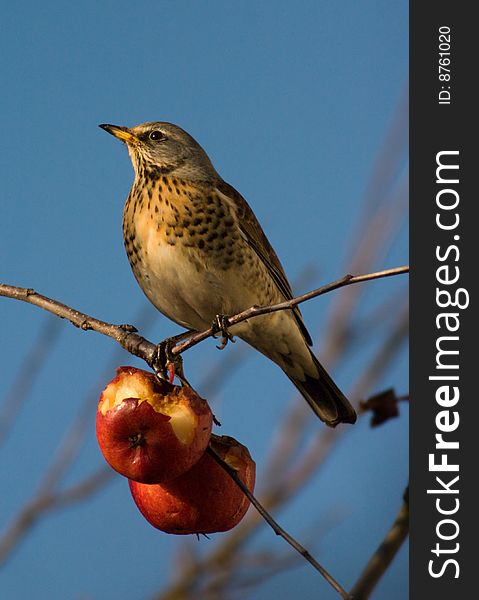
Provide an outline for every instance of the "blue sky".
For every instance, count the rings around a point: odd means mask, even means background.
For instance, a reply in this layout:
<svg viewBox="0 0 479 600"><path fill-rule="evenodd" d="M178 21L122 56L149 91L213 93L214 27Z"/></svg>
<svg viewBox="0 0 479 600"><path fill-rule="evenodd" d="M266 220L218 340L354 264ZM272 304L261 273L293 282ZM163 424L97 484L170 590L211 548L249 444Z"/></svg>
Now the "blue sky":
<svg viewBox="0 0 479 600"><path fill-rule="evenodd" d="M405 94L408 63L408 3L387 0L275 2L114 1L81 3L31 2L3 4L0 10L2 190L0 206L0 282L31 287L99 318L116 323L135 322L145 301L130 271L121 240L122 207L132 181L132 170L125 148L96 126L103 122L130 125L152 120L172 121L190 132L206 149L219 173L249 200L292 281L302 281L298 293L344 275L346 259L355 243L351 238L376 161L391 148L384 140ZM178 540L150 528L135 511L125 482L118 477L91 501L47 515L19 545L0 573L0 584L9 600L28 598L71 599L149 598L170 580ZM365 419L345 434L322 470L277 518L299 538L313 543L315 556L348 588L393 520L407 479L407 415L371 432ZM0 449L3 494L0 498L0 530L34 493L51 458L88 396L91 414L85 446L66 479L66 485L79 481L102 464L92 426L97 397L117 365L141 363L115 350L113 342L92 332L82 333L64 322L52 353ZM279 369L251 351L244 350L245 361L222 389L210 399L226 433L248 445L258 465L258 482L275 429L296 393ZM21 362L48 319L39 309L0 298L2 324L0 401L11 387ZM337 597L309 566L301 566L270 579L248 596L254 599L287 598L300 591L303 599ZM370 338L334 371L342 389L351 389L364 369L383 325L378 319L370 329ZM208 374L241 344L219 353L209 341L186 356L188 379L206 388ZM407 552L403 549L373 597L399 600L406 597ZM333 294L304 305L303 313L317 348L321 348L321 332L336 298ZM370 393L389 387L407 393L407 357L404 349ZM407 238L404 230L374 265L385 268L407 263ZM386 281L368 284L365 312L405 283ZM177 326L158 316L141 332L154 341L178 332ZM252 540L252 547L288 551L272 532L265 528ZM310 531L333 510L342 517L319 541ZM315 269L305 284L301 277L306 265ZM216 542L199 541L200 553ZM397 173L404 173L405 155ZM314 420L311 429L324 427Z"/></svg>

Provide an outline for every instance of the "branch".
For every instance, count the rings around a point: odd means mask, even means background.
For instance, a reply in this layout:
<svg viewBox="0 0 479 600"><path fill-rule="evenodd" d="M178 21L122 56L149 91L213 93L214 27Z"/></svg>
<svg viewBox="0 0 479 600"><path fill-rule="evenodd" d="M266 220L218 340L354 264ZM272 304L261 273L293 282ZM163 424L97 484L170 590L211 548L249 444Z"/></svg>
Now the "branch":
<svg viewBox="0 0 479 600"><path fill-rule="evenodd" d="M12 550L16 545L19 539L36 524L43 514L58 507L64 507L79 501L95 492L103 487L113 474L111 470L105 467L101 467L91 475L87 477L82 481L62 491L39 493L22 508L14 520L3 535L0 541L0 566L4 563Z"/></svg>
<svg viewBox="0 0 479 600"><path fill-rule="evenodd" d="M60 330L60 321L47 317L48 318L35 341L32 341L26 356L24 358L11 387L0 409L0 445L4 442L15 419L23 405L27 399L32 387L35 383L38 376L49 357L59 336Z"/></svg>
<svg viewBox="0 0 479 600"><path fill-rule="evenodd" d="M143 359L149 364L153 359L157 346L136 333L136 328L130 325L116 325L97 319L68 306L58 301L43 295L30 288L23 288L4 284L0 284L0 295L14 299L23 301L39 307L61 318L67 319L75 326L85 331L92 330L107 336L113 339L129 352Z"/></svg>
<svg viewBox="0 0 479 600"><path fill-rule="evenodd" d="M155 363L157 346L138 334L136 328L130 325L116 325L97 319L41 294L32 289L0 284L0 295L32 304L50 312L55 315L68 320L75 326L83 330L92 330L112 338L129 352L143 359L151 366ZM225 325L229 327L250 318L274 312L293 308L301 303L345 286L381 278L403 274L409 271L409 266L402 266L373 273L354 276L347 275L340 279L290 300L264 307L252 307L226 319ZM205 331L195 334L186 341L175 346L171 351L172 355L180 354L218 332L211 327Z"/></svg>
<svg viewBox="0 0 479 600"><path fill-rule="evenodd" d="M356 233L351 236L347 255L349 259L341 271L345 273L365 273L375 270L375 263L386 255L387 246L392 243L398 231L407 206L406 176L398 182L398 174L403 168L407 147L404 125L407 120L403 107L395 119L394 127L385 140L364 195L362 217L358 218ZM242 549L258 528L262 521L256 511L250 512L245 520L204 556L195 556L194 560L187 564L182 559L177 564L182 566L173 583L163 592L155 596L156 600L179 600L207 596L201 585L202 579L218 571L221 578L226 570L231 578L237 569ZM345 288L335 295L334 308L326 326L323 330L321 356L329 368L352 351L350 334L355 332L353 321L361 296L358 292L363 286ZM269 452L276 458L281 453L276 470L273 465L270 471L274 482L301 450L310 420L303 403L295 402L293 410L285 417L286 425L277 434L279 442ZM370 376L362 379L356 391L358 397L365 397L366 393L378 379L381 370L386 367L384 361L376 361L378 366L370 371ZM371 328L362 328L353 340L357 343L370 338ZM263 494L261 501L270 511L272 507ZM391 309L386 315L384 321L388 322L396 311ZM287 497L285 493L274 508L278 509ZM220 595L215 587L216 595L212 594L207 598L218 598ZM334 441L341 439L336 428ZM236 354L237 348L227 354ZM321 436L331 431L321 431ZM229 596L235 593L231 589Z"/></svg>
<svg viewBox="0 0 479 600"><path fill-rule="evenodd" d="M94 403L100 386L104 385L105 378L111 376L111 371L117 366L120 359L121 349L115 346L110 358L106 363L105 367L97 382L83 400L79 413L70 428L65 434L51 460L42 477L37 491L24 505L11 520L0 537L0 568L5 561L34 525L50 511L62 508L67 505L76 502L81 502L98 491L111 480L112 471L104 467L96 474L66 489L58 489L60 483L65 477L79 453L90 424L92 403ZM145 303L135 319L144 329L155 315L150 306ZM27 374L28 380L31 369L26 360L24 370ZM55 319L52 323L60 323Z"/></svg>
<svg viewBox="0 0 479 600"><path fill-rule="evenodd" d="M293 466L284 455L282 461L275 464L271 459L267 470L271 474L269 483L263 481L267 488L262 494L261 503L269 511L280 509L318 470L335 445L346 434L346 430L323 429L316 435L312 445L304 451ZM189 565L182 563L182 572L167 590L156 595L155 600L183 600L201 595L197 588L202 577L217 570L220 566L230 569L230 574L238 563L238 556L241 549L264 522L258 512L249 512L244 520L221 542L205 556ZM368 389L373 388L375 382L379 380L397 352L406 333L405 326L407 320L405 311L401 311L396 317L392 331L378 350L371 367L354 387L350 397L364 397ZM291 436L296 436L295 432L285 426L278 434L278 439L287 446ZM274 446L270 454L274 457L282 454L281 444ZM295 457L299 450L294 447L289 449L291 458ZM285 420L296 419L297 414L294 410ZM304 404L297 404L301 411Z"/></svg>
<svg viewBox="0 0 479 600"><path fill-rule="evenodd" d="M366 281L407 273L409 270L409 266L402 266L373 273L355 276L349 274L340 279L325 285L312 291L287 301L264 307L260 307L254 306L226 319L225 322L226 327L230 327L241 322L254 317L282 310L292 309L301 303L345 286ZM183 352L216 333L215 329L212 327L202 332L194 335L188 340L176 346L172 351L174 354Z"/></svg>
<svg viewBox="0 0 479 600"><path fill-rule="evenodd" d="M208 446L207 451L210 455L228 474L240 488L263 518L270 526L277 535L281 537L312 565L328 582L341 596L345 600L351 600L351 597L342 587L314 557L277 523L249 490L239 477L235 469L231 467L213 450L211 446Z"/></svg>
<svg viewBox="0 0 479 600"><path fill-rule="evenodd" d="M151 367L157 361L157 346L139 335L132 325L116 325L99 320L48 297L42 295L31 289L0 284L0 295L23 301L37 306L55 315L68 320L77 327L84 330L92 330L112 338L126 350L146 361ZM266 307L252 307L225 320L226 327L230 327L247 319L281 310L289 310L306 301L334 290L357 283L402 274L409 271L409 267L404 266L357 276L347 275L338 280L290 300ZM217 457L221 464L240 487L261 515L279 536L283 537L297 552L313 565L339 594L346 600L350 598L348 594L310 554L300 544L278 525L264 508L244 486L237 476L235 471L231 470ZM212 327L205 331L194 335L188 340L172 348L171 353L178 355L216 333L216 329ZM44 502L49 508L53 500L40 496L41 511L44 510ZM31 506L27 513L27 521L31 521ZM210 449L210 454L215 454Z"/></svg>
<svg viewBox="0 0 479 600"><path fill-rule="evenodd" d="M404 496L402 505L394 523L386 535L383 541L370 560L351 592L352 597L356 600L366 600L390 564L408 535L409 531L409 499L408 489L406 489Z"/></svg>

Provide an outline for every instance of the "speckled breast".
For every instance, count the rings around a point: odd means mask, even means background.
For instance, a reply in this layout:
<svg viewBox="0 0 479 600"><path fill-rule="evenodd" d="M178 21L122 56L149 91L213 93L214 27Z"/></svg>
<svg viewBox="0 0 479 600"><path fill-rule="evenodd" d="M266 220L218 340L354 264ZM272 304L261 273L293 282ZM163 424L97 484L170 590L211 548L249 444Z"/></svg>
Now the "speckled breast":
<svg viewBox="0 0 479 600"><path fill-rule="evenodd" d="M139 284L152 303L171 319L188 328L198 329L209 326L216 314L231 314L258 302L258 284L263 277L259 259L242 238L240 230L230 210L211 186L190 183L163 175L156 177L148 174L136 180L125 206L123 224L124 243L132 269Z"/></svg>

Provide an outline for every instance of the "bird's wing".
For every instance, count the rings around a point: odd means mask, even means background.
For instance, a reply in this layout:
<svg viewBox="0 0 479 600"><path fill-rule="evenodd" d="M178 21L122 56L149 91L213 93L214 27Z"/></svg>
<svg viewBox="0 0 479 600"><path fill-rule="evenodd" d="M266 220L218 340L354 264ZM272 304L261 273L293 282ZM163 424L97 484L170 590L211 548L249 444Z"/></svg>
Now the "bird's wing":
<svg viewBox="0 0 479 600"><path fill-rule="evenodd" d="M245 240L248 244L256 253L268 270L279 291L286 301L293 298L293 293L290 285L279 259L267 238L262 228L249 205L243 197L230 185L223 181L216 186L218 191L225 199L232 208L235 215L241 232ZM300 328L308 344L312 344L311 338L303 322L299 307L294 307L293 313Z"/></svg>

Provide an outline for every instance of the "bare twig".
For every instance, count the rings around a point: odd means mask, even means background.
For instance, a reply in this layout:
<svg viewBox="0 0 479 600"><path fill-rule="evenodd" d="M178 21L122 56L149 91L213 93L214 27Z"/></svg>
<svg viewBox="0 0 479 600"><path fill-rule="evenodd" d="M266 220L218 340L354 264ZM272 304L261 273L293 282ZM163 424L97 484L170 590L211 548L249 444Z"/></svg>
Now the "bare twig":
<svg viewBox="0 0 479 600"><path fill-rule="evenodd" d="M75 326L83 330L92 330L112 338L120 344L124 349L145 360L149 363L152 360L157 346L136 333L136 329L130 325L116 325L97 319L68 306L58 301L43 295L30 288L23 288L4 284L0 284L0 295L32 304L41 308L61 318L67 319Z"/></svg>
<svg viewBox="0 0 479 600"><path fill-rule="evenodd" d="M240 364L243 365L251 354L248 354L245 345L236 345L230 349L226 356L223 356L221 361L212 366L208 360L209 368L196 388L202 390L202 395L207 398L210 402L219 391L225 384ZM313 264L309 264L304 267L299 275L293 282L293 289L303 288L308 289L310 285L319 274Z"/></svg>
<svg viewBox="0 0 479 600"><path fill-rule="evenodd" d="M386 255L388 250L399 231L400 225L404 218L408 204L408 198L407 189L408 181L406 176L388 201L382 203L371 215L371 210L364 210L362 218L358 222L355 233L351 236L350 247L348 254L350 258L346 267L347 272L362 272L372 270L378 258ZM327 328L330 333L322 355L329 358L329 365L348 344L352 318L361 298L363 287L349 287L344 289L342 293L338 295L332 307Z"/></svg>
<svg viewBox="0 0 479 600"><path fill-rule="evenodd" d="M155 361L157 346L136 333L136 329L130 325L116 325L97 319L41 294L32 289L0 284L0 295L32 304L44 309L62 318L68 319L73 325L84 330L92 330L112 338L129 352L143 359L151 366ZM251 318L281 310L285 310L293 308L301 303L342 287L371 280L403 274L409 271L408 265L356 276L347 275L340 279L288 301L264 307L252 307L226 319L225 324L229 327ZM179 344L171 350L172 354L180 354L216 333L215 329L212 327L204 331L194 335L185 342Z"/></svg>
<svg viewBox="0 0 479 600"><path fill-rule="evenodd" d="M242 522L231 532L229 536L206 556L184 568L175 582L165 591L155 596L155 600L182 600L199 595L197 589L202 577L208 574L214 574L220 567L237 564L239 551L263 522L258 512L250 512ZM321 432L316 435L311 446L307 447L297 461L287 469L288 460L285 458L281 467L276 469L276 477L270 477L261 496L261 503L268 511L278 509L286 503L296 491L310 479L331 452L336 442L341 439L343 434L337 429L321 429ZM407 318L404 312L399 311L391 332L378 350L372 366L353 389L352 397L365 397L366 392L382 374L398 351L406 333L404 323ZM284 435L280 435L283 441L287 442ZM302 404L296 405L300 411ZM291 448L291 457L295 454ZM378 359L384 355L384 360ZM278 473L283 474L279 479ZM278 448L272 452L273 456Z"/></svg>
<svg viewBox="0 0 479 600"><path fill-rule="evenodd" d="M383 541L374 554L350 593L355 600L366 600L390 564L408 535L409 531L409 509L408 490L406 489L402 505L394 523L386 535Z"/></svg>
<svg viewBox="0 0 479 600"><path fill-rule="evenodd" d="M122 350L116 346L98 381L84 399L77 416L59 444L48 467L44 471L37 490L11 520L0 537L0 565L5 562L13 551L34 525L50 511L77 502L81 502L95 493L110 482L113 472L108 469L99 469L98 474L87 478L82 481L62 490L58 488L80 451L91 421L92 411L99 389L118 364ZM136 321L145 327L155 314L147 304L138 313Z"/></svg>
<svg viewBox="0 0 479 600"><path fill-rule="evenodd" d="M312 291L296 297L290 300L264 307L259 307L255 306L248 309L226 319L225 326L230 327L248 319L277 311L290 309L295 307L304 302L345 286L381 278L403 274L409 271L408 265L399 267L362 275L354 276L349 274L337 280ZM174 354L183 352L216 333L212 327L202 332L194 335L186 341L177 345L172 351Z"/></svg>
<svg viewBox="0 0 479 600"><path fill-rule="evenodd" d="M342 587L314 557L277 523L250 491L240 478L235 470L231 467L209 446L207 451L218 464L224 469L240 488L263 518L270 526L277 535L281 537L312 565L341 596L345 600L351 600L350 596Z"/></svg>
<svg viewBox="0 0 479 600"><path fill-rule="evenodd" d="M358 217L352 235L344 236L351 241L345 252L346 260L343 273L363 273L376 270L400 230L407 208L407 138L405 103L402 102L392 127L384 142L364 193L362 216ZM231 581L240 563L244 547L263 522L257 512L250 512L241 524L204 557L198 557L194 564L182 565L171 587L156 596L156 600L182 600L203 596L210 587L201 585L203 581L218 574L225 589L225 576L220 574L227 570ZM393 302L383 317L375 315L374 329L363 322L355 323L364 286L348 286L335 295L332 313L321 333L321 359L330 369L365 340L370 340L372 331L379 332L378 324L389 325L398 313L397 306L402 304L391 285ZM310 463L311 453L303 454L304 442L312 419L304 404L295 398L277 434L277 440L270 451L269 465L266 469L270 476L266 479L263 467L261 502L269 509L279 509L290 497L282 491L283 483L278 484L278 477L294 468L304 473L303 462ZM373 388L392 358L402 348L400 343L390 342L397 337L394 333L380 347L374 361L374 366L349 395L351 397L367 397L366 393ZM342 438L341 431L321 428L316 436L320 450L315 473L319 470L333 445ZM383 346L394 351L386 352L386 360L379 359ZM210 598L235 597L227 589L223 596L217 594ZM392 327L406 335L399 322ZM332 437L328 442L318 442L322 436ZM295 457L304 454L302 458L294 464ZM297 477L295 483L301 483L302 477Z"/></svg>
<svg viewBox="0 0 479 600"><path fill-rule="evenodd" d="M151 366L155 361L157 353L157 346L136 333L136 329L129 325L116 325L99 320L48 297L41 295L31 289L0 284L0 295L27 302L42 308L57 316L67 319L74 325L84 330L92 330L112 338L129 352L143 359ZM253 307L227 319L226 326L232 326L247 319L277 311L290 309L301 303L339 288L366 281L403 274L409 271L407 266L395 268L356 276L350 275L285 302L265 307ZM273 528L277 534L281 536L320 572L337 591L345 598L350 598L341 587L307 551L279 526L257 501L250 498L260 513ZM19 519L14 526L16 533L12 538L18 538L18 531L27 528L36 514L44 511L44 505L48 508L52 505L51 497L40 493L34 501L33 512L31 504L19 515ZM171 349L173 354L180 354L214 334L215 330L211 328L203 332L194 335L188 340ZM7 555L11 546L7 542L5 549ZM9 537L8 533L4 541L8 542Z"/></svg>
<svg viewBox="0 0 479 600"><path fill-rule="evenodd" d="M48 316L46 321L39 334L37 339L31 343L29 349L20 366L16 377L10 390L7 394L0 411L0 444L4 441L8 433L17 414L20 410L46 361L51 354L60 332L59 321Z"/></svg>
<svg viewBox="0 0 479 600"><path fill-rule="evenodd" d="M0 541L0 564L3 564L8 557L20 538L47 512L59 507L65 507L93 494L97 490L104 486L106 482L112 477L113 472L105 466L99 469L91 475L87 477L81 482L70 487L62 491L52 492L46 491L36 496L23 507L16 516L3 535Z"/></svg>

